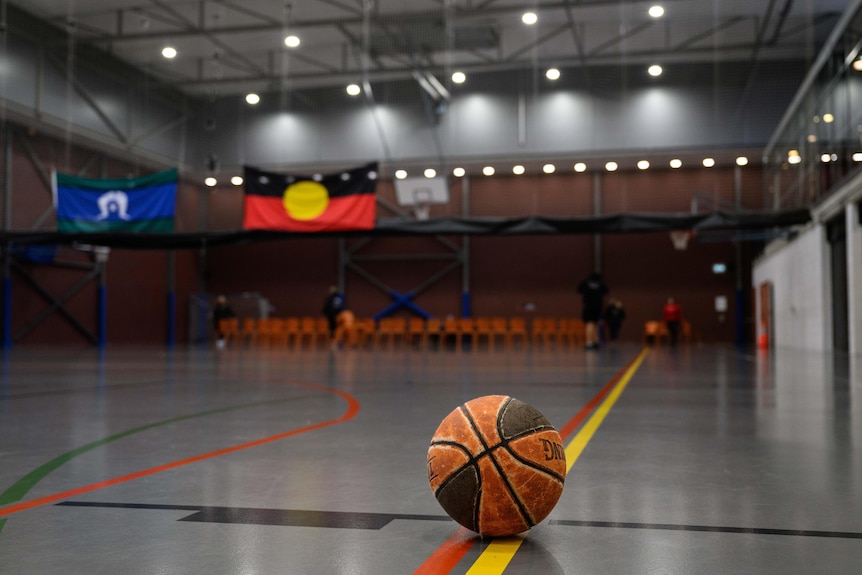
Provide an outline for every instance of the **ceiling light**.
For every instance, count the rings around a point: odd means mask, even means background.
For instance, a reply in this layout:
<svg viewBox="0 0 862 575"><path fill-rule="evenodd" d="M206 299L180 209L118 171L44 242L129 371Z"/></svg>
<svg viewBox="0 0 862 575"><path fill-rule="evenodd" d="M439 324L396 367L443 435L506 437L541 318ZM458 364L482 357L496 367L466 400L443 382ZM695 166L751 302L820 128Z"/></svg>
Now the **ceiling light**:
<svg viewBox="0 0 862 575"><path fill-rule="evenodd" d="M827 114L823 114L822 118L825 123L830 123L834 122L834 118L833 114L829 113L825 113Z"/></svg>
<svg viewBox="0 0 862 575"><path fill-rule="evenodd" d="M858 152L852 155L852 160L855 162L862 162L862 153Z"/></svg>
<svg viewBox="0 0 862 575"><path fill-rule="evenodd" d="M641 160L637 163L637 167L641 170L645 170L649 169L650 165L650 162L646 160Z"/></svg>
<svg viewBox="0 0 862 575"><path fill-rule="evenodd" d="M674 169L678 169L681 168L682 164L682 160L674 158L676 159L672 159L669 163L670 167Z"/></svg>
<svg viewBox="0 0 862 575"><path fill-rule="evenodd" d="M361 92L361 88L356 84L351 84L346 87L346 89L347 93L351 96L358 96Z"/></svg>
<svg viewBox="0 0 862 575"><path fill-rule="evenodd" d="M809 134L806 139L808 143L816 143L817 139L817 136L814 134Z"/></svg>
<svg viewBox="0 0 862 575"><path fill-rule="evenodd" d="M605 164L605 168L608 172L612 172L616 171L619 167L617 163L613 161L610 161Z"/></svg>
<svg viewBox="0 0 862 575"><path fill-rule="evenodd" d="M432 168L429 168L424 170L424 176L429 179L435 178L437 174L436 175L436 170Z"/></svg>
<svg viewBox="0 0 862 575"><path fill-rule="evenodd" d="M260 101L260 97L258 94L254 93L250 93L246 95L245 99L247 103L251 105L255 105L259 103Z"/></svg>
<svg viewBox="0 0 862 575"><path fill-rule="evenodd" d="M491 166L487 166L482 169L482 173L486 176L491 176L495 174L495 168Z"/></svg>
<svg viewBox="0 0 862 575"><path fill-rule="evenodd" d="M574 164L574 171L580 173L585 172L587 168L586 164L582 162L577 162L579 163Z"/></svg>
<svg viewBox="0 0 862 575"><path fill-rule="evenodd" d="M831 157L830 154L826 153L823 153L820 158L821 162L826 163L830 162L831 161Z"/></svg>
<svg viewBox="0 0 862 575"><path fill-rule="evenodd" d="M209 187L215 187L217 184L217 179L214 177L206 177L204 181L205 185Z"/></svg>
<svg viewBox="0 0 862 575"><path fill-rule="evenodd" d="M457 71L452 74L452 79L453 83L460 84L464 83L466 80L466 76L463 72Z"/></svg>
<svg viewBox="0 0 862 575"><path fill-rule="evenodd" d="M649 8L648 13L651 17L655 18L659 18L663 16L665 11L663 7L659 5L654 5Z"/></svg>
<svg viewBox="0 0 862 575"><path fill-rule="evenodd" d="M555 68L549 68L546 72L546 77L550 80L556 80L560 78L561 74L559 69Z"/></svg>
<svg viewBox="0 0 862 575"><path fill-rule="evenodd" d="M799 151L795 149L792 149L788 151L788 157L799 157L800 155Z"/></svg>
<svg viewBox="0 0 862 575"><path fill-rule="evenodd" d="M797 155L788 155L787 159L788 163L793 165L800 164L802 160L801 156Z"/></svg>
<svg viewBox="0 0 862 575"><path fill-rule="evenodd" d="M241 186L244 182L243 178L240 176L233 176L231 179L231 183L236 186Z"/></svg>
<svg viewBox="0 0 862 575"><path fill-rule="evenodd" d="M299 46L301 42L300 38L295 35L288 35L284 40L285 46L289 48L295 48Z"/></svg>
<svg viewBox="0 0 862 575"><path fill-rule="evenodd" d="M853 62L852 66L854 70L858 71L862 71L862 59L858 59Z"/></svg>
<svg viewBox="0 0 862 575"><path fill-rule="evenodd" d="M707 168L711 168L715 166L716 162L713 158L704 158L702 162L703 166Z"/></svg>
<svg viewBox="0 0 862 575"><path fill-rule="evenodd" d="M466 170L462 167L457 167L453 169L453 176L460 178L466 175Z"/></svg>
<svg viewBox="0 0 862 575"><path fill-rule="evenodd" d="M737 157L735 163L739 166L745 166L749 163L749 159L748 158L744 156L739 156L741 157Z"/></svg>
<svg viewBox="0 0 862 575"><path fill-rule="evenodd" d="M656 77L660 76L663 72L663 68L659 65L656 64L652 65L648 68L648 72L650 76Z"/></svg>
<svg viewBox="0 0 862 575"><path fill-rule="evenodd" d="M408 174L407 174L406 170L400 169L395 172L395 177L398 179L404 179L406 178Z"/></svg>
<svg viewBox="0 0 862 575"><path fill-rule="evenodd" d="M527 25L532 25L536 24L538 20L538 15L533 12L527 12L522 15L522 22Z"/></svg>
<svg viewBox="0 0 862 575"><path fill-rule="evenodd" d="M522 165L516 165L512 167L513 174L518 175L523 175L525 172L525 167Z"/></svg>
<svg viewBox="0 0 862 575"><path fill-rule="evenodd" d="M168 46L163 48L161 53L164 58L169 59L174 59L177 55L177 50L172 47Z"/></svg>
<svg viewBox="0 0 862 575"><path fill-rule="evenodd" d="M554 164L545 164L542 169L545 174L551 174L555 172L556 168Z"/></svg>

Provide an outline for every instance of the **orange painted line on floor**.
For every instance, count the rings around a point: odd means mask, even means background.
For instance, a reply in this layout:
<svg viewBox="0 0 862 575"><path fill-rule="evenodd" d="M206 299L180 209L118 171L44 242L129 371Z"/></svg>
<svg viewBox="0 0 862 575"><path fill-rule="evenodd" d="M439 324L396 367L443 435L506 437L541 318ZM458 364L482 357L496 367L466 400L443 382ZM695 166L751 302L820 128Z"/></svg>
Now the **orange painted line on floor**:
<svg viewBox="0 0 862 575"><path fill-rule="evenodd" d="M465 528L461 527L451 536L415 571L412 575L444 575L450 572L479 539L478 535ZM620 380L641 357L643 351L625 366L586 404L579 410L577 414L562 427L559 432L563 440L573 433L590 414L614 388ZM463 531L473 537L469 539L464 539ZM452 541L459 541L457 545Z"/></svg>
<svg viewBox="0 0 862 575"><path fill-rule="evenodd" d="M346 400L348 404L348 410L340 417L234 446L176 461L107 480L87 485L39 498L10 505L0 508L0 517L8 516L18 512L49 504L104 488L138 479L194 463L262 445L307 432L323 428L353 419L359 411L360 407L358 400L346 393L330 388L308 383L297 383L295 384L336 394Z"/></svg>
<svg viewBox="0 0 862 575"><path fill-rule="evenodd" d="M438 575L448 573L457 565L478 540L478 535L465 527L459 527L412 575Z"/></svg>

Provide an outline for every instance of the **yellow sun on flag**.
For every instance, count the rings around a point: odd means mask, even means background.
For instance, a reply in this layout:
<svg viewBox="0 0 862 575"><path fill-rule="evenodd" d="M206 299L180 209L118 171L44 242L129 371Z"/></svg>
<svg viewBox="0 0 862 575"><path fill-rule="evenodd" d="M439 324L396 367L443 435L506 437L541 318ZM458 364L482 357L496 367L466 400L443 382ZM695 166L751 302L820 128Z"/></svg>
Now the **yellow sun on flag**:
<svg viewBox="0 0 862 575"><path fill-rule="evenodd" d="M320 216L327 208L329 201L328 189L320 183L306 180L295 183L287 187L283 196L283 202L285 210L292 218L302 221L312 220Z"/></svg>

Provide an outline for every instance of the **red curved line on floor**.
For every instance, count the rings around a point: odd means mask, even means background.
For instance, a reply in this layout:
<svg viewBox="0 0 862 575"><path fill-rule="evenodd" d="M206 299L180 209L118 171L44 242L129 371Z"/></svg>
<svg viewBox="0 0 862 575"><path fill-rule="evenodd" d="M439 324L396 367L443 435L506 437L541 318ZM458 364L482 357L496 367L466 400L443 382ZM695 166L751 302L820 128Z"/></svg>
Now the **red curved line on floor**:
<svg viewBox="0 0 862 575"><path fill-rule="evenodd" d="M338 390L310 383L295 383L299 385L335 394L346 400L348 404L346 412L338 418L306 426L249 442L180 460L125 475L32 500L9 505L0 509L0 517L7 516L18 512L63 500L111 486L131 481L194 463L280 440L289 437L348 421L354 418L360 410L360 404L353 396Z"/></svg>

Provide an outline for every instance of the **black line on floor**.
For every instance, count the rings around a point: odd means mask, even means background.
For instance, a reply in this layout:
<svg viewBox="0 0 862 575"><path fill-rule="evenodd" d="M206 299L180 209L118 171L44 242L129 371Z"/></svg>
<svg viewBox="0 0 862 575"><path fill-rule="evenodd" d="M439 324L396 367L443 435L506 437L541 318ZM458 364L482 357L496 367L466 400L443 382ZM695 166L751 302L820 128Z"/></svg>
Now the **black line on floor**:
<svg viewBox="0 0 862 575"><path fill-rule="evenodd" d="M229 524L261 525L352 529L368 529L379 530L395 520L426 521L453 521L447 516L345 512L248 508L199 506L132 504L120 503L79 502L68 501L57 504L63 506L191 511L196 512L178 521Z"/></svg>
<svg viewBox="0 0 862 575"><path fill-rule="evenodd" d="M743 534L771 535L805 537L818 537L856 539L862 539L862 532L849 532L806 530L798 530L738 527L665 524L622 522L587 521L567 520L550 520L549 525L629 529L666 530L697 532Z"/></svg>
<svg viewBox="0 0 862 575"><path fill-rule="evenodd" d="M397 514L299 510L153 504L90 502L65 501L57 504L58 506L158 510L190 511L195 512L178 521L210 523L303 527L379 530L396 520L421 521L452 521L449 517L441 515ZM569 520L549 520L548 525L625 529L663 530L695 532L836 538L843 539L862 539L862 532L852 532L735 527L648 523Z"/></svg>

